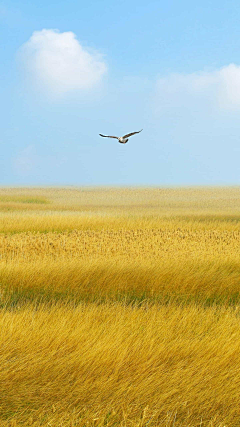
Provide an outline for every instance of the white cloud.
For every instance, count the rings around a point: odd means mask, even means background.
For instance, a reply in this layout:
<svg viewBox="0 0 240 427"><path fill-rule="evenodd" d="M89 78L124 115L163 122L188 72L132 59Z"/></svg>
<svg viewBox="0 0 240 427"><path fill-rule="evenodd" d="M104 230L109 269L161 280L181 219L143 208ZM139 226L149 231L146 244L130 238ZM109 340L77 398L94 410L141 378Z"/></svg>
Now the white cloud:
<svg viewBox="0 0 240 427"><path fill-rule="evenodd" d="M219 72L219 77L220 81L219 88L219 101L221 106L227 108L240 108L240 67L234 64L230 64L229 66L222 68Z"/></svg>
<svg viewBox="0 0 240 427"><path fill-rule="evenodd" d="M44 29L41 31L35 31L27 42L20 48L19 55L25 71L29 74L35 83L41 87L45 87L47 90L56 94L61 94L78 90L89 89L100 83L107 70L107 67L101 56L95 52L90 53L87 49L82 47L73 32L65 32L61 33L57 30L49 29Z"/></svg>
<svg viewBox="0 0 240 427"><path fill-rule="evenodd" d="M240 109L240 66L233 64L231 64L218 70L207 72L202 72L187 74L171 74L167 77L158 79L157 86L158 97L164 100L165 104L181 103L183 107L194 101L194 103L205 104L223 109L229 109L231 110Z"/></svg>

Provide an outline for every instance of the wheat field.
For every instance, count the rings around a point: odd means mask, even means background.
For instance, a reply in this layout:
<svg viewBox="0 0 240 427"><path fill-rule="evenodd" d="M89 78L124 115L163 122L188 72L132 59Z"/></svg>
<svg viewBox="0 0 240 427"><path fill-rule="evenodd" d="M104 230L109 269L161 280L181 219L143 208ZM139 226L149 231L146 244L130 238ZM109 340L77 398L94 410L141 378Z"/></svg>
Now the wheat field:
<svg viewBox="0 0 240 427"><path fill-rule="evenodd" d="M0 426L50 426L197 427L236 427L240 425L239 391L240 383L240 188L70 188L0 188Z"/></svg>

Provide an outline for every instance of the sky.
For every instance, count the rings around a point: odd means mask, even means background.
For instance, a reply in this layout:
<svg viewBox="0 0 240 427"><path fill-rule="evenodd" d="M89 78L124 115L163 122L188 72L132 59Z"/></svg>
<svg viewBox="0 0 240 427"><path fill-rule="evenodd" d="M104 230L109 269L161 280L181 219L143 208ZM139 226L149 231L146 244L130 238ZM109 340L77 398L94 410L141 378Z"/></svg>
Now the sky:
<svg viewBox="0 0 240 427"><path fill-rule="evenodd" d="M53 1L45 0L25 1L0 0L0 125L0 186L37 185L124 185L164 186L195 185L240 185L240 175L240 4L234 0L204 0L200 2L169 0L133 0ZM99 137L99 133L120 136L143 128L143 132L130 138L127 144L119 144L117 140Z"/></svg>

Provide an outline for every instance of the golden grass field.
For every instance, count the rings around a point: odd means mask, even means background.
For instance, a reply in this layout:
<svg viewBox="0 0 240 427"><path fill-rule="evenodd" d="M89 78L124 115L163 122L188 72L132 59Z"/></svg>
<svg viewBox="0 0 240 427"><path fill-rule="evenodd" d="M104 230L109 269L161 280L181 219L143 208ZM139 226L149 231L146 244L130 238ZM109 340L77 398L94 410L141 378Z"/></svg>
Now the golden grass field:
<svg viewBox="0 0 240 427"><path fill-rule="evenodd" d="M0 426L59 426L101 427L105 426L140 427L240 427L240 188L70 188L0 188Z"/></svg>

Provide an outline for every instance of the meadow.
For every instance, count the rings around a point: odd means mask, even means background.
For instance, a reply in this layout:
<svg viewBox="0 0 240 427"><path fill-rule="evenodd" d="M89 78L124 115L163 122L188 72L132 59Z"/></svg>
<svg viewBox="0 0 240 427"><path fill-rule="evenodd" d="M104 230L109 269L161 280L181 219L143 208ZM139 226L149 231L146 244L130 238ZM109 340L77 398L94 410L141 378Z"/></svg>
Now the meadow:
<svg viewBox="0 0 240 427"><path fill-rule="evenodd" d="M201 427L236 427L240 425L239 388L240 379L240 187L219 188L70 188L0 188L0 426L62 426Z"/></svg>

